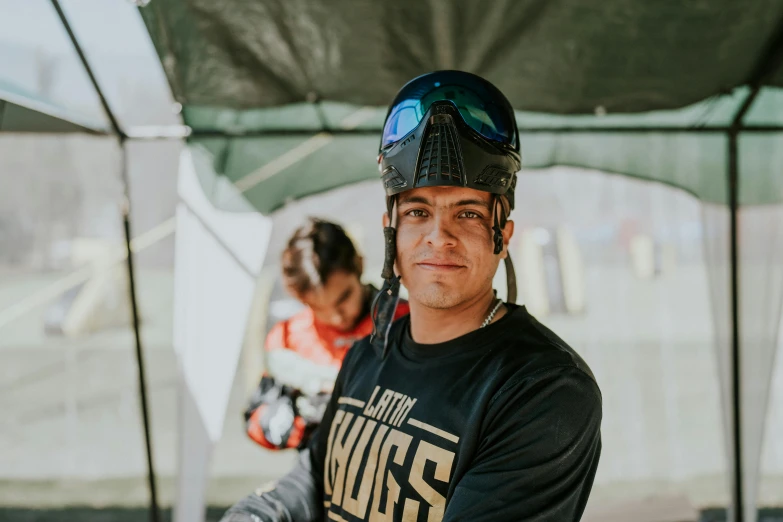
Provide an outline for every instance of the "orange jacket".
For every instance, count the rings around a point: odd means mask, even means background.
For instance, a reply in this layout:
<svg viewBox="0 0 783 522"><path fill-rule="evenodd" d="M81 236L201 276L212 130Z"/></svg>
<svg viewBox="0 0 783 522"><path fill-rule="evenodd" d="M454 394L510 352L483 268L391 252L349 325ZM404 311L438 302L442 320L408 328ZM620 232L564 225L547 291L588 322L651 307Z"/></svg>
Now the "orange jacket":
<svg viewBox="0 0 783 522"><path fill-rule="evenodd" d="M265 346L266 351L271 351L277 349L287 349L292 350L304 358L319 365L330 365L339 368L349 348L357 341L371 334L373 330L372 320L369 314L364 317L353 330L346 332L316 322L313 312L310 308L306 308L293 316L275 325L267 335ZM409 313L408 302L400 301L395 314L395 320Z"/></svg>
<svg viewBox="0 0 783 522"><path fill-rule="evenodd" d="M245 414L247 434L252 440L269 449L303 448L319 423L330 394L314 390L305 390L303 385L296 385L296 379L287 379L288 375L277 375L273 372L264 375L249 409ZM345 332L317 322L311 309L306 308L293 316L275 325L266 336L265 349L271 357L276 350L287 350L286 355L295 355L303 359L289 377L308 379L307 371L302 369L305 365L314 370L311 375L318 374L319 378L326 376L335 376L349 348L357 341L371 334L373 327L371 316L367 314L352 331ZM395 313L395 320L409 313L408 303L400 300Z"/></svg>

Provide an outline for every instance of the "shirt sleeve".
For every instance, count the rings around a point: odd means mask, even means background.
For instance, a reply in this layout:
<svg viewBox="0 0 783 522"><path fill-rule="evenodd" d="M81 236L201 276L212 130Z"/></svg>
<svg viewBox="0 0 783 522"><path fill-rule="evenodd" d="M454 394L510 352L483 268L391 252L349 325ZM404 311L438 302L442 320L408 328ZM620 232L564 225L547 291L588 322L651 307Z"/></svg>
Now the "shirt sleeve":
<svg viewBox="0 0 783 522"><path fill-rule="evenodd" d="M580 370L572 367L563 367L544 371L510 383L496 395L489 407L482 433L482 441L470 469L459 480L447 505L444 522L467 521L477 522L530 521L548 521L567 522L580 520L592 486L601 451L600 427L602 412L600 391L594 381Z"/></svg>
<svg viewBox="0 0 783 522"><path fill-rule="evenodd" d="M293 470L276 482L244 498L229 509L221 520L223 522L316 522L323 520L323 474L328 436L342 389L349 358L347 356L335 383L335 390L326 409L322 422L314 434L307 450L302 452L298 463Z"/></svg>

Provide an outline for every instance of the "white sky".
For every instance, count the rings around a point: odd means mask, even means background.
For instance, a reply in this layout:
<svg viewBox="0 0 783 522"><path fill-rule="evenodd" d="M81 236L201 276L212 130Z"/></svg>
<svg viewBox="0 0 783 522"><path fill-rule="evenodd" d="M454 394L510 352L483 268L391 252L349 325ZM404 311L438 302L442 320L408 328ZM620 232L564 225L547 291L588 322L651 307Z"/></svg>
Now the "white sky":
<svg viewBox="0 0 783 522"><path fill-rule="evenodd" d="M151 43L136 8L127 0L61 0L61 3L83 46L91 51L109 54L132 54L143 55L153 52ZM0 0L0 43L43 49L53 53L70 52L70 43L49 0Z"/></svg>
<svg viewBox="0 0 783 522"><path fill-rule="evenodd" d="M137 8L128 0L59 0L101 85L122 122L135 125L171 123L177 121L171 111L172 103L168 86L158 58ZM83 115L95 118L104 118L98 99L50 0L0 0L0 81ZM42 93L39 56L51 57L56 63L52 70L55 77L48 84L46 91Z"/></svg>

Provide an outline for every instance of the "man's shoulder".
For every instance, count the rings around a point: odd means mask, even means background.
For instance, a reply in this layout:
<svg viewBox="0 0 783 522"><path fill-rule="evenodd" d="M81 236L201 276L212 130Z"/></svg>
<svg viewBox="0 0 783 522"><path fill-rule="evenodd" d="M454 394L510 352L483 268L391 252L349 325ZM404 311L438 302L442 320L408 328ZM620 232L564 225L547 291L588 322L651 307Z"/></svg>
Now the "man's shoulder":
<svg viewBox="0 0 783 522"><path fill-rule="evenodd" d="M516 383L526 383L531 384L540 380L550 380L559 376L583 376L577 379L597 389L596 380L589 366L575 349L528 313L525 307L512 305L510 317L494 330L497 339L489 342L485 349L476 353L480 359L476 364L471 363L471 371L478 371L477 378L489 386L499 390ZM372 344L369 336L356 342L350 350L344 363L354 368L366 365L376 365L382 356ZM392 324L389 336L390 343L400 342L409 323L409 316L404 316Z"/></svg>
<svg viewBox="0 0 783 522"><path fill-rule="evenodd" d="M522 306L514 306L505 330L491 356L493 363L501 365L504 369L505 379L510 381L533 380L557 374L583 374L587 380L597 385L594 374L587 363L574 348L535 318Z"/></svg>
<svg viewBox="0 0 783 522"><path fill-rule="evenodd" d="M566 385L576 393L588 393L600 399L600 391L593 372L583 358L567 343L534 317L522 306L512 306L511 315L504 323L502 331L497 333L497 341L493 341L491 348L484 358L484 364L488 371L487 378L494 380L493 387L498 397L510 389L527 390L540 388L551 385L556 386Z"/></svg>
<svg viewBox="0 0 783 522"><path fill-rule="evenodd" d="M531 418L542 419L581 429L584 425L597 426L602 416L602 400L600 388L589 366L570 345L524 310L516 308L508 324L509 328L487 359L495 377L490 388L488 418L498 422L529 423Z"/></svg>

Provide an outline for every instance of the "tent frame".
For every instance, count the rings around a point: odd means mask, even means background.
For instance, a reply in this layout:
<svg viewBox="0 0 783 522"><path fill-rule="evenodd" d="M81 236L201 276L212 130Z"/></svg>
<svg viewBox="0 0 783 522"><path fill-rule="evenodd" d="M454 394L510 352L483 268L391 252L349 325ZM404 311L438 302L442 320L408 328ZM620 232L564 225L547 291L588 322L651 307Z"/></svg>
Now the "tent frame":
<svg viewBox="0 0 783 522"><path fill-rule="evenodd" d="M677 126L564 126L519 128L520 133L576 134L581 133L597 134L652 133L675 134L722 134L727 137L726 158L730 216L730 274L732 343L731 348L731 403L733 439L733 465L732 507L734 522L744 522L744 501L742 487L742 435L740 411L741 399L739 300L739 254L738 231L739 191L739 155L738 138L741 133L783 133L783 125L746 125L744 121L766 80L778 70L783 60L783 24L781 24L767 52L757 64L747 83L752 88L733 117L730 125L681 127ZM131 212L127 145L129 141L136 141L182 139L189 136L195 138L223 138L301 136L311 136L320 131L314 130L286 129L240 131L191 129L181 126L162 127L145 132L126 132L119 123L58 0L50 0L98 96L103 109L110 123L111 131L108 135L117 138L121 151L121 176L124 198L122 210L124 237L127 250L126 266L128 274L136 359L138 368L139 396L143 420L150 496L150 521L160 521L151 440L148 401L139 318L135 271L131 242L132 237L130 221ZM329 128L321 117L322 132L336 135L377 136L380 129L349 129Z"/></svg>
<svg viewBox="0 0 783 522"><path fill-rule="evenodd" d="M156 522L160 520L151 441L151 435L146 380L141 337L135 272L131 242L132 236L130 220L131 210L127 144L129 137L123 130L111 107L75 34L58 0L50 0L53 6L97 94L103 109L110 123L112 133L119 143L121 160L120 171L123 188L123 200L121 206L125 244L127 252L126 265L129 281L129 288L139 387L139 394L144 432L150 500L150 521Z"/></svg>
<svg viewBox="0 0 783 522"><path fill-rule="evenodd" d="M717 126L713 125L698 127L663 126L587 126L517 127L520 134L532 133L571 134L638 134L649 133L672 134L720 134L727 135L735 130L732 125ZM381 129L347 129L323 127L317 130L303 129L261 129L241 131L231 130L191 129L187 132L187 137L200 138L247 138L270 137L310 137L315 133L320 132L333 135L364 136L379 136ZM739 131L749 133L783 133L783 125L743 125ZM162 139L159 137L151 137L147 139Z"/></svg>

